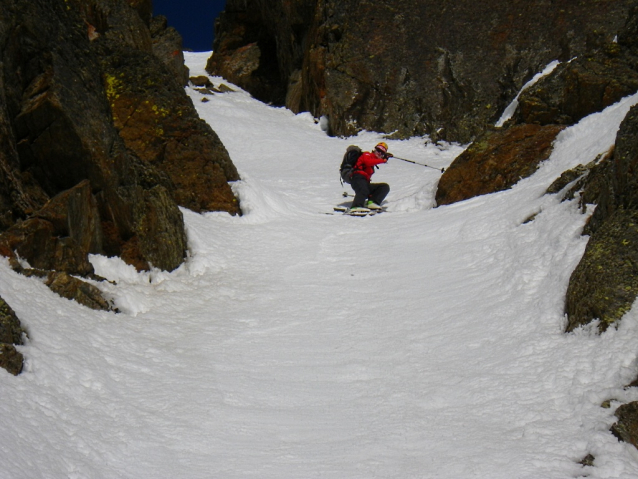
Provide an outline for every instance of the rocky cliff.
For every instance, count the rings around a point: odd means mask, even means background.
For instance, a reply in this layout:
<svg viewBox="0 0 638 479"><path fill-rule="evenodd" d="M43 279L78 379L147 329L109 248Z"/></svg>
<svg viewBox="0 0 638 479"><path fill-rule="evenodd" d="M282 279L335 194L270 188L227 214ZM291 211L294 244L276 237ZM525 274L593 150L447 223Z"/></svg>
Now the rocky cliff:
<svg viewBox="0 0 638 479"><path fill-rule="evenodd" d="M0 243L8 256L16 249L32 266L84 274L90 272L85 253L98 252L120 256L140 268L157 267L170 270L180 265L186 248L179 205L196 210L224 210L236 214L239 208L227 182L239 179L236 171L217 135L199 118L182 88L189 75L183 63L179 34L167 28L165 20L151 18L152 0L31 1L7 0L1 4L0 33L3 60L0 75L0 129L4 140L0 155L0 167L4 170L0 192L2 210ZM77 256L75 266L60 261L67 256ZM29 245L36 236L42 243L36 248Z"/></svg>
<svg viewBox="0 0 638 479"><path fill-rule="evenodd" d="M183 88L189 77L184 65L179 34L166 26L165 18L152 18L152 0L3 0L0 4L0 171L0 254L9 257L15 270L41 276L54 291L99 309L110 308L95 288L71 275L90 276L93 270L87 256L92 253L119 256L139 269L159 268L171 271L182 263L186 253L186 239L180 205L197 211L220 210L236 214L240 210L227 182L239 179L236 170L216 134L197 115ZM18 257L30 263L27 271ZM6 346L5 335L0 338L0 346Z"/></svg>
<svg viewBox="0 0 638 479"><path fill-rule="evenodd" d="M243 87L264 101L329 118L332 135L352 135L361 128L404 136L428 134L434 139L468 142L482 132L486 124L493 124L524 83L552 60L566 60L593 51L612 40L624 22L631 0L480 2L465 0L446 2L431 0L392 0L381 2L360 2L352 0L295 0L291 1L229 0L216 26L215 53L209 61L208 69Z"/></svg>

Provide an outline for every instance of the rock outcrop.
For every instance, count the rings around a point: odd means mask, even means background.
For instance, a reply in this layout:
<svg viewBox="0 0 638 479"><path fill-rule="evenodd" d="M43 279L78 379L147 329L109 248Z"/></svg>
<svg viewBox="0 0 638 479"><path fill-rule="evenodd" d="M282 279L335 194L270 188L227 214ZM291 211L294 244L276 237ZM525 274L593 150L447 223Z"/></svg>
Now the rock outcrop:
<svg viewBox="0 0 638 479"><path fill-rule="evenodd" d="M98 288L81 277L97 280L88 257L93 253L118 256L141 271L153 267L171 271L185 259L187 243L180 205L196 211L220 210L238 215L240 208L227 182L237 180L238 174L218 136L198 116L183 88L190 76L184 64L179 33L167 26L164 18L152 18L152 0L6 0L0 3L0 182L0 253L8 258L15 271L39 278L56 293L93 309L109 311L113 309ZM0 366L17 375L21 370L23 357L15 346L21 343L19 320L5 302L0 302Z"/></svg>
<svg viewBox="0 0 638 479"><path fill-rule="evenodd" d="M616 43L609 43L604 51L568 62L558 66L553 74L541 80L521 94L516 119L518 123L533 123L543 125L552 124L573 125L586 116L604 109L638 90L638 72L623 53L623 47Z"/></svg>
<svg viewBox="0 0 638 479"><path fill-rule="evenodd" d="M491 129L485 132L460 155L455 160L440 178L435 197L438 206L454 203L481 195L509 189L521 179L529 176L534 173L540 163L548 158L552 150L552 144L557 135L564 127L560 125L550 125L522 124L506 129Z"/></svg>
<svg viewBox="0 0 638 479"><path fill-rule="evenodd" d="M611 431L618 439L631 444L637 448L638 448L638 402L634 402L622 405L616 410L615 415L619 420L612 426Z"/></svg>
<svg viewBox="0 0 638 479"><path fill-rule="evenodd" d="M23 356L20 352L16 350L15 345L23 345L23 334L25 333L21 326L20 322L12 308L0 297L0 367L6 370L13 375L17 375L22 371L23 365Z"/></svg>
<svg viewBox="0 0 638 479"><path fill-rule="evenodd" d="M599 45L597 50L560 65L549 75L543 78L520 95L519 104L513 119L500 129L488 129L457 158L441 178L436 195L437 205L447 204L474 196L509 188L520 178L526 177L535 171L539 161L549 156L553 139L564 126L573 125L589 114L600 111L628 95L638 91L638 63L633 43L637 33L634 24L636 13L635 7L630 12L624 26L619 32L618 41ZM591 201L598 204L605 200L592 193L587 193ZM519 137L522 131L526 132L524 144Z"/></svg>
<svg viewBox="0 0 638 479"><path fill-rule="evenodd" d="M579 264L571 276L566 298L567 330L571 331L594 320L599 320L599 329L604 330L623 316L631 307L638 296L638 107L633 107L621 125L613 151L590 171L586 179L582 196L583 203L593 203L597 206L585 230L590 237L586 250Z"/></svg>
<svg viewBox="0 0 638 479"><path fill-rule="evenodd" d="M318 2L305 0L263 2L259 0L229 0L217 24L214 51L208 65L208 71L225 77L264 101L329 118L330 134L351 135L363 128L403 136L429 134L434 139L469 142L495 121L527 80L554 59L566 61L597 49L612 40L624 22L631 0L602 1L593 6L576 0L566 0L559 5L548 2L453 2L398 0L367 2L324 0Z"/></svg>
<svg viewBox="0 0 638 479"><path fill-rule="evenodd" d="M190 100L175 80L167 81L166 70L159 62L150 61L150 53L121 48L105 47L100 57L102 70L107 82L106 94L109 101L115 126L127 148L146 164L167 175L173 197L178 204L197 212L206 211L227 211L233 214L239 214L239 206L227 182L240 179L238 174L219 138L204 121L199 118Z"/></svg>
<svg viewBox="0 0 638 479"><path fill-rule="evenodd" d="M16 253L22 258L28 258L30 264L35 268L53 270L64 270L74 274L84 276L92 273L93 269L88 260L88 254L102 252L102 235L97 203L91 192L89 181L85 180L76 186L57 195L30 217L13 225L0 236L0 253L11 258Z"/></svg>
<svg viewBox="0 0 638 479"><path fill-rule="evenodd" d="M68 248L70 241L60 236L60 225L50 221L49 213L66 201L57 196L85 181L91 192L79 196L93 202L79 208L73 219L88 224L95 220L88 217L78 218L81 214L94 215L97 206L102 227L97 234L109 231L108 225L115 225L116 232L111 241L95 241L93 253L100 246L120 246L132 241L140 243L140 219L167 205L153 205L154 189L167 189L170 184L128 152L114 127L98 59L87 35L77 6L70 2L62 5L57 2L41 0L30 2L17 0L3 4L3 88L6 103L0 114L9 131L7 141L12 147L3 149L5 166L14 173L5 189L24 192L30 207L25 209L10 196L3 199L12 213L13 225L1 237L3 244L22 251L24 259L38 263L47 252ZM185 249L185 240L182 246L169 254L166 262L141 248L135 253L139 261L172 270L181 263ZM183 228L170 231L172 237L184 238ZM122 248L106 249L106 254L121 254ZM59 268L75 272L75 265L66 266L56 263ZM176 204L168 206L180 215ZM22 236L22 244L16 244L15 239ZM56 196L55 204L46 204ZM49 212L38 213L46 206ZM103 36L94 41L106 41Z"/></svg>
<svg viewBox="0 0 638 479"><path fill-rule="evenodd" d="M92 252L119 256L139 269L159 268L173 271L185 258L186 241L180 205L197 211L222 210L236 215L240 210L227 182L239 179L236 171L217 135L197 115L183 88L189 77L184 65L179 34L166 26L164 19L152 19L152 0L6 0L0 7L0 43L3 62L0 72L0 132L4 140L0 152L0 252L12 258L16 253L36 268L85 275L93 273L86 256Z"/></svg>
<svg viewBox="0 0 638 479"><path fill-rule="evenodd" d="M152 51L155 56L159 58L162 62L170 71L174 73L176 79L182 85L187 85L189 76L189 71L184 62L182 39L179 33L173 27L169 27L167 21L166 17L160 15L152 18L150 25L150 31L152 43Z"/></svg>

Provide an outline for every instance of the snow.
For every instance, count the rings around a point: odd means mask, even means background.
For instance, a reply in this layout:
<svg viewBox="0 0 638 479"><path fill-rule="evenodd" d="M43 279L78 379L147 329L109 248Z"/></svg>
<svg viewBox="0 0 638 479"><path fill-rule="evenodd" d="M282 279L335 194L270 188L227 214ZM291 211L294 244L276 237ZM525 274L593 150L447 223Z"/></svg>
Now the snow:
<svg viewBox="0 0 638 479"><path fill-rule="evenodd" d="M220 135L243 179L233 185L246 214L240 217L183 210L189 242L189 258L177 271L138 273L117 258L91 257L97 272L115 282L98 285L118 306L120 314L93 311L53 294L40 281L13 273L4 259L0 264L0 295L14 308L30 335L24 346L25 371L18 377L0 373L1 478L63 478L273 478L484 478L489 479L638 478L638 450L611 435L615 407L638 398L638 391L622 387L637 377L638 310L630 310L617 327L599 336L591 326L565 335L564 299L568 281L587 244L581 231L592 208L582 215L576 200L561 202L561 195L545 195L546 188L566 169L592 161L611 147L621 120L638 98L636 94L560 133L553 154L534 175L506 191L434 209L434 195L440 172L391 159L373 178L391 184L386 213L365 219L331 214L333 205L345 203L337 169L347 144L355 143L368 150L384 137L369 131L351 139L329 138L312 116L263 105L236 87L235 93L217 94L204 104L200 93L187 89L202 118ZM447 167L464 147L452 144L436 146L421 137L402 141L384 139L394 154L439 168ZM208 53L186 53L192 75L203 74ZM577 464L588 454L596 456L594 468Z"/></svg>

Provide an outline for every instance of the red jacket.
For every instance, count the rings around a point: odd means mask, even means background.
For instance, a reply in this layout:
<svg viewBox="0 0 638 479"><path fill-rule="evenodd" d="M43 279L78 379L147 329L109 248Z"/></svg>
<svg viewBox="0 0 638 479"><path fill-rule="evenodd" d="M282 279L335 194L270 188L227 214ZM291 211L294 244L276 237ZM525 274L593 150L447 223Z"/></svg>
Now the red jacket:
<svg viewBox="0 0 638 479"><path fill-rule="evenodd" d="M364 152L359 158L356 163L354 167L354 174L359 174L365 177L369 182L374 171L374 166L383 163L387 163L387 159L380 159L371 152Z"/></svg>

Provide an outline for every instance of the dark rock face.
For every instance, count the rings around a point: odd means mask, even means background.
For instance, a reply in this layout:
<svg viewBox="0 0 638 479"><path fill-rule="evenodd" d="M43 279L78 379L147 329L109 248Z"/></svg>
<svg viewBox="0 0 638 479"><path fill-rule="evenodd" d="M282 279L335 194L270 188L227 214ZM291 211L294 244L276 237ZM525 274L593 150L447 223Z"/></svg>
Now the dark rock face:
<svg viewBox="0 0 638 479"><path fill-rule="evenodd" d="M519 122L546 124L550 123L565 124L573 124L590 114L601 110L638 90L638 17L637 6L633 5L629 10L627 20L618 35L617 43L605 43L595 51L558 67L554 74L543 79L523 93L519 99L520 105L516 115Z"/></svg>
<svg viewBox="0 0 638 479"><path fill-rule="evenodd" d="M517 117L518 123L558 124L569 125L574 124L589 114L600 111L623 98L638 91L638 73L628 51L618 44L608 44L604 50L559 66L555 72L528 89L520 96Z"/></svg>
<svg viewBox="0 0 638 479"><path fill-rule="evenodd" d="M493 123L525 82L552 60L567 60L593 50L612 40L624 22L631 0L598 0L595 4L566 0L557 5L552 2L492 2L488 4L466 0L454 2L399 0L368 2L325 0L318 2L303 0L264 2L257 0L229 0L216 28L215 53L209 61L208 69L248 90L261 100L287 106L294 111L310 110L315 116L326 115L330 120L330 132L335 135L352 135L362 128L405 136L428 133L435 139L468 142L483 130L486 124Z"/></svg>
<svg viewBox="0 0 638 479"><path fill-rule="evenodd" d="M199 119L190 100L182 91L182 86L172 78L167 78L166 71L160 63L149 61L149 53L119 48L115 48L101 56L103 70L107 84L107 94L113 114L114 124L127 147L146 163L167 175L174 188L173 195L178 204L198 212L219 210L239 214L239 206L228 184L229 180L238 180L239 176L219 138L203 120Z"/></svg>
<svg viewBox="0 0 638 479"><path fill-rule="evenodd" d="M599 318L601 331L618 320L628 311L638 295L638 112L638 107L633 107L621 125L613 152L592 171L587 179L583 194L583 202L598 204L586 230L591 236L586 250L581 261L571 276L566 299L566 311L568 318L567 331Z"/></svg>
<svg viewBox="0 0 638 479"><path fill-rule="evenodd" d="M181 85L185 86L188 82L189 72L188 68L184 65L184 57L182 49L182 39L178 32L172 27L168 27L166 18L162 16L157 16L152 19L150 27L150 31L152 38L152 51L155 56L161 59L164 65L175 74L175 77Z"/></svg>
<svg viewBox="0 0 638 479"><path fill-rule="evenodd" d="M638 295L638 231L638 211L619 209L591 236L583 257L571 276L566 299L566 310L568 314L567 332L572 330L595 319L600 319L599 329L604 330L612 323L621 319L629 310Z"/></svg>
<svg viewBox="0 0 638 479"><path fill-rule="evenodd" d="M638 63L632 52L632 42L635 37L627 35L637 11L631 8L627 24L618 37L626 38L625 43L609 43L599 45L598 51L559 66L552 73L521 94L516 113L501 132L485 134L472 144L450 167L441 178L436 196L437 204L441 205L510 187L514 183L494 182L487 178L490 174L497 178L511 178L513 182L534 172L539 159L546 159L551 152L552 135L558 134L561 125L571 125L588 115L601 110L638 90ZM607 202L603 197L590 198L598 204ZM525 131L525 142L521 144L520 131ZM482 147L488 137L489 149ZM526 163L530 164L530 168L519 168ZM518 160L512 163L512 153ZM481 170L476 169L476 165L481 165ZM586 194L590 197L594 196L591 192Z"/></svg>
<svg viewBox="0 0 638 479"><path fill-rule="evenodd" d="M146 25L149 25L152 20L153 6L153 0L127 0L127 3L137 12L139 16Z"/></svg>
<svg viewBox="0 0 638 479"><path fill-rule="evenodd" d="M5 256L12 257L15 251L20 257L29 259L31 265L36 268L67 271L79 275L87 275L92 273L93 269L87 258L89 254L102 252L101 241L102 237L97 204L91 192L89 181L85 180L76 186L57 195L30 218L16 224L0 235L0 252Z"/></svg>
<svg viewBox="0 0 638 479"><path fill-rule="evenodd" d="M12 161L17 171L31 179L36 199L42 201L88 180L100 210L101 221L118 224L121 239L124 243L140 233L138 218L152 212L144 209L150 188L164 187L157 179L144 185L141 177L146 173L139 160L129 154L113 126L97 59L88 39L75 9L66 9L54 2L41 0L34 2L15 1L14 15L2 16L16 23L7 25L3 74L7 107L4 113L12 126L17 155ZM147 251L140 252L144 261L172 270L181 263L185 251L174 251L170 262L162 264ZM45 219L33 217L33 213L25 218L41 224L35 228L41 232ZM172 232L177 237L185 236L181 228ZM132 32L127 30L131 37L142 43ZM107 251L118 255L120 251Z"/></svg>
<svg viewBox="0 0 638 479"><path fill-rule="evenodd" d="M23 345L22 336L24 332L15 313L9 305L0 297L0 367L3 368L13 375L17 375L22 371L23 365L23 355L15 349L15 345Z"/></svg>
<svg viewBox="0 0 638 479"><path fill-rule="evenodd" d="M10 373L16 376L22 372L24 359L22 354L11 344L0 343L0 367L6 370Z"/></svg>
<svg viewBox="0 0 638 479"><path fill-rule="evenodd" d="M563 127L559 125L544 126L525 124L502 130L489 130L467 148L452 164L440 179L435 198L439 206L453 203L481 195L509 189L521 179L530 176L537 168L539 163L547 159L551 153L553 140Z"/></svg>
<svg viewBox="0 0 638 479"><path fill-rule="evenodd" d="M198 210L223 210L236 214L240 210L227 182L239 178L227 152L213 131L198 117L182 86L189 80L181 49L181 37L161 19L152 20L152 0L6 0L0 4L0 122L0 254L8 257L13 268L28 276L38 276L56 293L93 309L109 311L113 308L96 287L72 275L95 278L88 254L118 255L142 271L152 266L171 271L180 265L185 257L186 239L179 205ZM14 346L22 343L20 323L10 307L0 300L0 366L17 375L22 370L23 357ZM27 260L33 268L25 269L17 256Z"/></svg>
<svg viewBox="0 0 638 479"><path fill-rule="evenodd" d="M285 38L287 33L294 35L289 24L289 19L281 10L285 8L280 2L261 2L257 0L227 0L225 8L215 26L216 39L213 48L216 53L208 60L207 71L223 77L248 91L259 100L283 106L287 86L286 73L280 71L279 55L283 57L281 62L286 63L291 41L297 43L302 39ZM287 4L287 10L294 18L299 9L307 8L312 12L314 2L296 0ZM300 19L298 25L300 34L305 36L312 17ZM276 12L280 13L276 18L277 25L266 26L268 15ZM300 63L299 51L295 62ZM278 38L282 39L283 43L277 43Z"/></svg>
<svg viewBox="0 0 638 479"><path fill-rule="evenodd" d="M142 28L148 36L140 39L120 33L123 29L117 21L107 30L104 39L100 38L93 42L101 64L106 90L115 125L127 148L146 163L165 174L172 182L171 193L179 205L198 211L218 210L236 214L241 212L227 181L239 180L238 174L219 138L209 126L199 118L190 100L182 91L188 80L188 70L184 65L181 38L174 29L167 27L165 18L157 17L150 20L150 30ZM104 3L100 3L98 8L105 9ZM161 59L159 64L153 57Z"/></svg>
<svg viewBox="0 0 638 479"><path fill-rule="evenodd" d="M189 76L183 62L180 37L160 20L152 22L152 0L7 0L0 5L0 42L3 61L0 70L0 133L4 141L0 153L0 252L12 258L15 250L35 268L85 275L93 273L86 254L95 253L118 255L141 270L153 266L172 271L185 258L186 240L179 205L198 210L222 210L236 213L240 210L227 182L239 177L216 133L200 120L182 88Z"/></svg>

